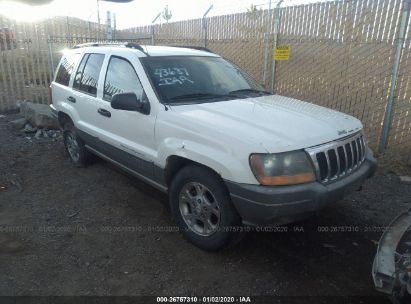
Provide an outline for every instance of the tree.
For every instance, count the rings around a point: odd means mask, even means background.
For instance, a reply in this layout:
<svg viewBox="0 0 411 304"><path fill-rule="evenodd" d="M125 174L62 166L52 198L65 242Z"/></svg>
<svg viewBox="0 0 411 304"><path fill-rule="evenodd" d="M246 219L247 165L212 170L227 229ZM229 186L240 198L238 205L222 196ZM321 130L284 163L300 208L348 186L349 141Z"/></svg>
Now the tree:
<svg viewBox="0 0 411 304"><path fill-rule="evenodd" d="M172 11L170 10L169 9L167 4L166 7L165 7L163 12L162 13L162 17L168 24L168 22L172 17Z"/></svg>
<svg viewBox="0 0 411 304"><path fill-rule="evenodd" d="M261 15L262 10L257 8L257 6L253 4L252 3L248 9L247 7L247 13L250 18L255 19L259 18Z"/></svg>
<svg viewBox="0 0 411 304"><path fill-rule="evenodd" d="M255 14L259 12L259 10L258 10L256 5L252 4L251 4L249 8L247 8L247 12L251 14Z"/></svg>

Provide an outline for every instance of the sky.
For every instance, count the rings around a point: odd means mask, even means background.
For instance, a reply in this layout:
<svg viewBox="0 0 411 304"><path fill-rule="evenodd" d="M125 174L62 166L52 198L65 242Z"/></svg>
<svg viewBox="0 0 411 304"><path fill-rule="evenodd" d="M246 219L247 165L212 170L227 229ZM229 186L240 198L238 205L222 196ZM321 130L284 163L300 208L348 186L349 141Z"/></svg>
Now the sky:
<svg viewBox="0 0 411 304"><path fill-rule="evenodd" d="M105 23L106 17L106 12L109 11L116 14L117 29L121 29L150 24L157 15L168 5L169 9L172 13L172 19L168 22L190 19L201 18L210 5L214 5L208 16L222 15L246 11L252 4L262 9L269 7L269 0L135 0L128 3L112 3L103 1L99 1L99 10L101 23ZM0 14L21 21L27 21L34 22L46 18L56 16L69 16L97 22L98 18L97 9L97 0L55 0L48 4L36 6L32 6L18 2L0 0ZM285 0L283 5L293 5L319 1L317 0ZM279 0L272 0L273 7ZM157 23L165 21L159 19Z"/></svg>

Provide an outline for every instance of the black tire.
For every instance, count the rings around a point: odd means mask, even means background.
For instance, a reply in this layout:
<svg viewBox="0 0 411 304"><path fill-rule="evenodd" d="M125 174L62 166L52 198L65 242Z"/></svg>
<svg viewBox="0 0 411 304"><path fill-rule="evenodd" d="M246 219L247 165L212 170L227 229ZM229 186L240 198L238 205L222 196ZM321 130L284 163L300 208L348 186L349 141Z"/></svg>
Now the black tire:
<svg viewBox="0 0 411 304"><path fill-rule="evenodd" d="M172 213L180 229L187 240L202 249L210 251L216 251L224 248L239 240L241 227L241 219L231 202L229 194L220 176L209 169L196 165L190 165L181 169L172 180L169 190L170 205ZM218 205L214 210L218 210L219 217L218 223L213 226L217 227L211 235L201 235L188 225L193 225L189 219L190 224L183 218L183 212L180 208L180 193L184 197L182 190L187 190L187 185L192 185L193 183L196 185L205 186L201 189L206 189L206 196L212 195L217 203L213 206ZM202 219L196 219L194 226L202 228L196 223L200 224ZM203 206L210 201L207 197L207 202L200 203L196 206ZM182 201L195 200L191 196L187 199ZM191 208L189 203L184 203L183 206L187 206ZM213 215L211 215L209 223L211 222ZM189 210L189 215L193 216ZM191 210L199 210L195 208Z"/></svg>
<svg viewBox="0 0 411 304"><path fill-rule="evenodd" d="M89 152L85 148L84 143L77 134L74 125L70 120L64 124L63 129L63 139L66 151L72 163L77 167L85 167L87 164L90 156ZM77 148L78 155L73 153L70 149L70 144L74 144L73 143L77 145L78 149Z"/></svg>

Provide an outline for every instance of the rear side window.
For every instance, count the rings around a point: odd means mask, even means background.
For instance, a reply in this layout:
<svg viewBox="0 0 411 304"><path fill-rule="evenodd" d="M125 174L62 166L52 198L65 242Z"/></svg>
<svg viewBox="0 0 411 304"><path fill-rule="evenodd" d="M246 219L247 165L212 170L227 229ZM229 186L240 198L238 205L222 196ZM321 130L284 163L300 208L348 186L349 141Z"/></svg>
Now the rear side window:
<svg viewBox="0 0 411 304"><path fill-rule="evenodd" d="M82 60L81 61L74 78L73 87L73 88L78 89L80 89L80 87L82 75L84 68L86 62L87 62L89 55L90 54L85 54Z"/></svg>
<svg viewBox="0 0 411 304"><path fill-rule="evenodd" d="M55 82L59 83L63 85L68 86L69 84L70 78L77 63L80 57L80 53L72 53L74 54L69 54L64 56L61 61L55 80Z"/></svg>
<svg viewBox="0 0 411 304"><path fill-rule="evenodd" d="M99 76L104 59L104 54L85 54L80 64L75 76L75 82L74 80L73 88L91 95L96 96L97 92L97 87Z"/></svg>
<svg viewBox="0 0 411 304"><path fill-rule="evenodd" d="M109 63L105 79L103 99L110 101L113 95L119 93L135 93L138 99L143 100L143 88L135 71L133 67L130 62L125 59L118 57L112 56Z"/></svg>

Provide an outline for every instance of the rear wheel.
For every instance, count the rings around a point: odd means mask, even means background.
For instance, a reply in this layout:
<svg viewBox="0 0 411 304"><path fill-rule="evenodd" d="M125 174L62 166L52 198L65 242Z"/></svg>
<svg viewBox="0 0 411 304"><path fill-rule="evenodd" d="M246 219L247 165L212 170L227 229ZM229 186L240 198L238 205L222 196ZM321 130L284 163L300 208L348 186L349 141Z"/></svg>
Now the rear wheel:
<svg viewBox="0 0 411 304"><path fill-rule="evenodd" d="M66 122L63 127L63 139L66 150L73 164L79 167L84 167L87 163L89 156L89 152L85 149L83 141L79 138L75 130L74 124L71 122Z"/></svg>
<svg viewBox="0 0 411 304"><path fill-rule="evenodd" d="M180 170L172 181L170 188L170 203L173 215L180 229L187 240L199 247L206 250L218 250L230 245L233 241L238 239L241 222L241 220L231 202L230 197L220 177L212 171L206 168L195 165L190 165Z"/></svg>

